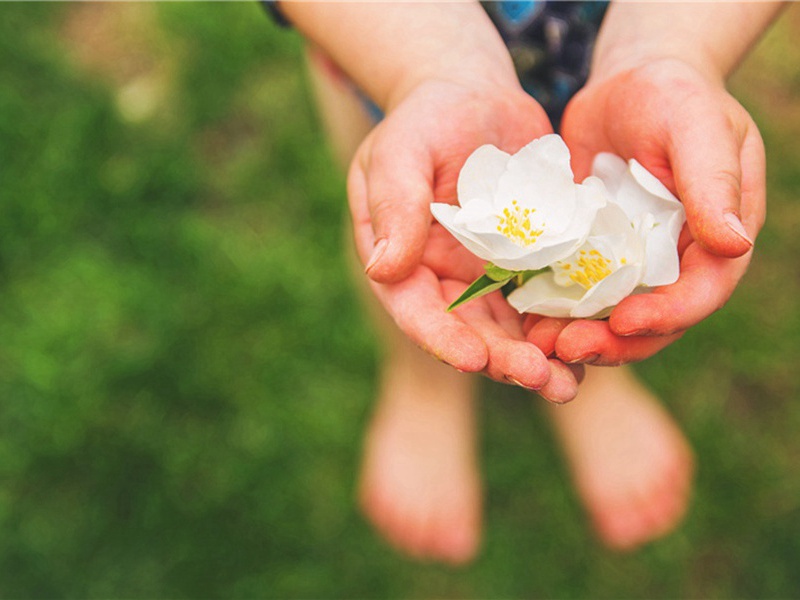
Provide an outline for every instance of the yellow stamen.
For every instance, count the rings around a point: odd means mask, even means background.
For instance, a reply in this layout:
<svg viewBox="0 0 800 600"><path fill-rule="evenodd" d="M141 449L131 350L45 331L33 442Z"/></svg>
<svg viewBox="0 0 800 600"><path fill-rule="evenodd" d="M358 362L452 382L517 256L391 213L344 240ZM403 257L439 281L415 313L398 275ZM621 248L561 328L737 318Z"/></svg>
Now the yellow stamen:
<svg viewBox="0 0 800 600"><path fill-rule="evenodd" d="M599 251L595 250L586 251L581 249L576 267L569 275L570 279L584 288L588 290L606 277L613 272L609 267L611 261L603 256ZM566 267L571 268L567 263Z"/></svg>
<svg viewBox="0 0 800 600"><path fill-rule="evenodd" d="M530 218L536 210L529 208L521 208L516 200L513 200L511 208L504 208L499 218L499 223L496 230L501 233L510 240L522 246L528 246L534 244L538 238L543 233L543 229L537 229L532 226Z"/></svg>

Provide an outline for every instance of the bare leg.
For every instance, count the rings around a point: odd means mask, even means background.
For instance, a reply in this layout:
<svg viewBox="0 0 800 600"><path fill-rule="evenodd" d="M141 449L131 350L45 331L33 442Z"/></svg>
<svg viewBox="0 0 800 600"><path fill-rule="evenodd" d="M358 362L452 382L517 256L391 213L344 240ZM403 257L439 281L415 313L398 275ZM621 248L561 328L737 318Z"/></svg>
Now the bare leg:
<svg viewBox="0 0 800 600"><path fill-rule="evenodd" d="M552 406L548 408L565 449L577 489L601 539L609 546L619 549L630 549L666 534L679 524L687 508L694 466L692 454L687 442L671 418L659 404L656 398L638 382L630 369L589 367L576 399L567 406Z"/></svg>
<svg viewBox="0 0 800 600"><path fill-rule="evenodd" d="M362 267L354 268L364 299L379 330L386 350L377 405L365 442L359 499L366 515L383 535L397 548L415 557L461 563L473 558L479 544L481 513L481 491L477 468L473 394L474 379L436 361L415 346L401 333L377 304L366 286ZM359 101L325 61L312 51L309 61L312 82L331 143L341 165L346 168L359 144L372 125Z"/></svg>
<svg viewBox="0 0 800 600"><path fill-rule="evenodd" d="M481 498L479 476L477 468L472 378L460 374L448 366L438 363L408 342L402 340L392 347L382 369L380 397L366 440L360 495L362 507L367 515L385 536L399 549L419 558L428 558L462 564L472 558L478 548L481 514Z"/></svg>

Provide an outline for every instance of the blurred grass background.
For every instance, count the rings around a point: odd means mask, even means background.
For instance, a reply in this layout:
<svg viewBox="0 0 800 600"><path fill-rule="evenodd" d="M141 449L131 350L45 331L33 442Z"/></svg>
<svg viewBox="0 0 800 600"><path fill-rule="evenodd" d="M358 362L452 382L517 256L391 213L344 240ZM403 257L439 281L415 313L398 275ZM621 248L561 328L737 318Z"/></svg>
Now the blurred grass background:
<svg viewBox="0 0 800 600"><path fill-rule="evenodd" d="M374 341L362 318L343 260L344 184L325 147L309 98L297 34L274 28L256 3L206 4L162 3L4 4L0 8L0 495L0 596L10 598L326 598L549 597L555 598L800 597L800 398L796 364L800 356L800 204L800 45L800 6L792 6L732 81L732 88L761 126L768 147L770 213L751 269L729 306L638 369L685 427L700 460L696 497L686 524L672 536L631 555L609 554L591 538L547 426L520 390L486 383L482 407L487 526L484 552L472 567L454 570L411 562L389 550L361 519L353 503L361 432L369 413L375 374Z"/></svg>

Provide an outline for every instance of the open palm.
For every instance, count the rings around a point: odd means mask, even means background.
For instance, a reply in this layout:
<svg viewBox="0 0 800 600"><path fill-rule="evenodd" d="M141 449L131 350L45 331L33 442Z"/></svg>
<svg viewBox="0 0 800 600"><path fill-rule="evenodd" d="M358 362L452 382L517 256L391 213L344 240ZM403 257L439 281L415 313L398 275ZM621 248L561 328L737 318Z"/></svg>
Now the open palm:
<svg viewBox="0 0 800 600"><path fill-rule="evenodd" d="M563 122L563 136L571 150L574 170L579 178L588 175L592 159L598 152L606 151L638 160L683 201L687 214L687 225L680 243L681 271L678 282L621 301L607 321L538 321L528 337L568 362L587 362L595 364L620 364L646 358L681 336L682 332L724 305L747 268L752 252L752 244L765 219L765 158L762 140L752 118L725 90L722 83L711 82L684 63L674 60L662 60L622 73L598 83L590 82L569 104Z"/></svg>
<svg viewBox="0 0 800 600"><path fill-rule="evenodd" d="M464 249L439 225L432 222L429 206L433 201L455 203L458 173L467 158L477 147L489 143L511 153L551 130L542 108L520 89L477 92L446 81L432 81L413 91L365 140L356 155L349 173L348 188L357 250L366 267L373 291L403 332L432 355L462 371L483 372L494 379L537 389L547 398L558 401L570 400L576 393L575 374L560 361L549 360L535 345L524 340L523 319L496 293L470 303L449 314L445 309L482 271L483 262Z"/></svg>

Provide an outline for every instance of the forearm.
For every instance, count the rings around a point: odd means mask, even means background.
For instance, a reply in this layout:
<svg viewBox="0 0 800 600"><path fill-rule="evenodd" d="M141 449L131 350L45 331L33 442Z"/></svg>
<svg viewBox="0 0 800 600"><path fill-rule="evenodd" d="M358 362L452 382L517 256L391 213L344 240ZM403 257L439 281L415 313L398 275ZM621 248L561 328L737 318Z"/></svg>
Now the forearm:
<svg viewBox="0 0 800 600"><path fill-rule="evenodd" d="M675 58L688 63L710 78L724 80L735 68L779 13L784 4L780 2L615 2L609 9L598 39L593 62L592 78L601 79L656 59Z"/></svg>
<svg viewBox="0 0 800 600"><path fill-rule="evenodd" d="M412 89L427 78L478 85L517 85L513 65L503 42L490 20L478 3L445 3L297 2L287 1L280 4L285 16L312 42L322 48L383 110L390 110Z"/></svg>

